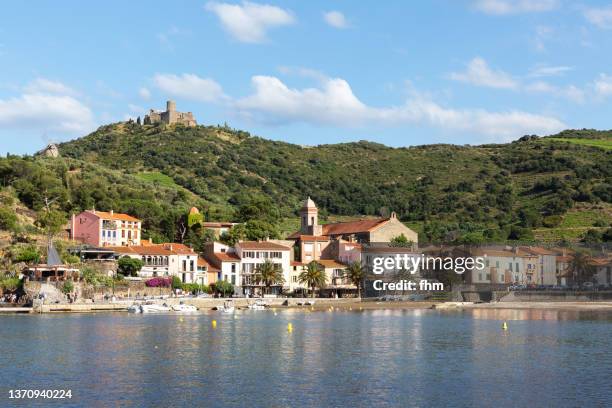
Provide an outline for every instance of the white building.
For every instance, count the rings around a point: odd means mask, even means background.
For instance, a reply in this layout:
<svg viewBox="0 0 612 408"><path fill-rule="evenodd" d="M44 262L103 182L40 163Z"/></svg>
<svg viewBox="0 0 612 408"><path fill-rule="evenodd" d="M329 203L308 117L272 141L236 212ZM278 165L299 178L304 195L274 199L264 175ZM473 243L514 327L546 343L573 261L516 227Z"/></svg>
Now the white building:
<svg viewBox="0 0 612 408"><path fill-rule="evenodd" d="M182 244L174 243L154 244L148 243L144 245L120 247L111 247L119 258L126 256L144 261L144 265L138 275L144 278L159 277L178 276L183 283L200 283L208 284L208 280L207 271L203 267L198 268L198 254L190 248Z"/></svg>
<svg viewBox="0 0 612 408"><path fill-rule="evenodd" d="M268 260L278 265L282 269L284 284L270 288L272 292L277 294L284 290L291 290L290 264L291 248L274 242L243 241L238 243L233 247L217 242L207 244L205 254L207 261L219 269L221 279L233 283L235 295L262 295L264 285L256 280L256 270L258 266Z"/></svg>

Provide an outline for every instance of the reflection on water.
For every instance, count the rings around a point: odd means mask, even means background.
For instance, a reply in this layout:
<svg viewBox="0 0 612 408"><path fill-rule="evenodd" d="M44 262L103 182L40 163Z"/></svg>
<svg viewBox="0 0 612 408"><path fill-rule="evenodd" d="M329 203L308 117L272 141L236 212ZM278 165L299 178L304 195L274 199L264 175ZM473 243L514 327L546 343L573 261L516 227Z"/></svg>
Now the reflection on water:
<svg viewBox="0 0 612 408"><path fill-rule="evenodd" d="M612 316L604 313L530 310L471 310L449 311L397 310L310 312L292 310L273 312L239 312L234 315L207 313L195 315L139 315L117 314L0 316L0 373L0 402L12 388L72 389L74 399L56 404L79 406L314 406L500 406L611 406L612 400L608 382L612 373L611 341ZM509 322L509 331L499 329L503 319ZM215 330L210 323L214 318L219 322ZM293 323L293 332L287 332L287 323Z"/></svg>

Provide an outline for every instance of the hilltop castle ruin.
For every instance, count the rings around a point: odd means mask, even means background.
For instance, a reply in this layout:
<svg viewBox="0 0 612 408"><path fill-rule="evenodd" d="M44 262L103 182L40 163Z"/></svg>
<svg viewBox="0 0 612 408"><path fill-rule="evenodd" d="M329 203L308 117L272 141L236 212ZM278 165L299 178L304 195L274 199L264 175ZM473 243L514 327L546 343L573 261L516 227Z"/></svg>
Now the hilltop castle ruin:
<svg viewBox="0 0 612 408"><path fill-rule="evenodd" d="M158 123L173 124L183 124L181 125L192 127L198 125L192 112L180 112L176 111L176 102L169 100L166 104L166 111L162 112L150 109L148 114L144 118L144 124L154 124Z"/></svg>

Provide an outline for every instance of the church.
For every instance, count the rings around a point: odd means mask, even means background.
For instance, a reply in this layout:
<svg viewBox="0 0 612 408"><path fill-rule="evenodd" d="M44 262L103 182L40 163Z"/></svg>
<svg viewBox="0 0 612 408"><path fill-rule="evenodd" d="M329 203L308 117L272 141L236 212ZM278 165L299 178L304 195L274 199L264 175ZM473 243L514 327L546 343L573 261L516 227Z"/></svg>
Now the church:
<svg viewBox="0 0 612 408"><path fill-rule="evenodd" d="M302 264L315 260L328 259L334 259L344 263L348 263L358 260L361 249L361 244L388 243L394 238L403 234L408 240L412 242L415 250L418 243L418 234L406 226L399 220L394 212L387 218L376 218L326 224L321 225L318 221L318 209L314 201L309 196L303 203L300 212L301 226L300 230L290 235L287 239L293 240L298 248Z"/></svg>

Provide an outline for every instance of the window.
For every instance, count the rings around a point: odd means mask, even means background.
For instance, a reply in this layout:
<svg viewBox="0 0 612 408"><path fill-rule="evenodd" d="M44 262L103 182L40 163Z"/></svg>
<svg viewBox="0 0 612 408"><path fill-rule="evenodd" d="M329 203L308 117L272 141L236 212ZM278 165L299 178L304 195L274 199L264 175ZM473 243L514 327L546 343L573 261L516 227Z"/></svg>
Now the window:
<svg viewBox="0 0 612 408"><path fill-rule="evenodd" d="M236 273L236 265L237 264L233 263L231 265L231 271L232 273Z"/></svg>
<svg viewBox="0 0 612 408"><path fill-rule="evenodd" d="M187 270L187 262L188 261L184 260L182 262L182 270Z"/></svg>
<svg viewBox="0 0 612 408"><path fill-rule="evenodd" d="M190 263L190 271L194 271L194 260L191 260Z"/></svg>
<svg viewBox="0 0 612 408"><path fill-rule="evenodd" d="M490 274L491 273L487 273L486 276L486 280L490 280L491 279Z"/></svg>
<svg viewBox="0 0 612 408"><path fill-rule="evenodd" d="M496 261L496 268L499 268L500 266L500 265L499 261Z"/></svg>
<svg viewBox="0 0 612 408"><path fill-rule="evenodd" d="M298 279L298 277L294 275L293 277L292 275L292 281L293 283L297 283Z"/></svg>
<svg viewBox="0 0 612 408"><path fill-rule="evenodd" d="M517 273L519 270L519 263L517 263L515 265Z"/></svg>
<svg viewBox="0 0 612 408"><path fill-rule="evenodd" d="M488 267L490 266L490 263L488 259L485 261L485 266Z"/></svg>
<svg viewBox="0 0 612 408"><path fill-rule="evenodd" d="M481 281L483 280L483 275L484 274L480 273L478 275L478 280Z"/></svg>
<svg viewBox="0 0 612 408"><path fill-rule="evenodd" d="M314 225L314 217L311 217L311 225Z"/></svg>
<svg viewBox="0 0 612 408"><path fill-rule="evenodd" d="M504 274L499 274L499 281L500 283L504 283Z"/></svg>
<svg viewBox="0 0 612 408"><path fill-rule="evenodd" d="M125 238L125 230L122 230L121 233L121 238Z"/></svg>
<svg viewBox="0 0 612 408"><path fill-rule="evenodd" d="M509 270L512 271L513 271L513 267L512 263L509 263Z"/></svg>
<svg viewBox="0 0 612 408"><path fill-rule="evenodd" d="M231 276L231 281L232 285L235 285L236 283L236 276L234 275Z"/></svg>

